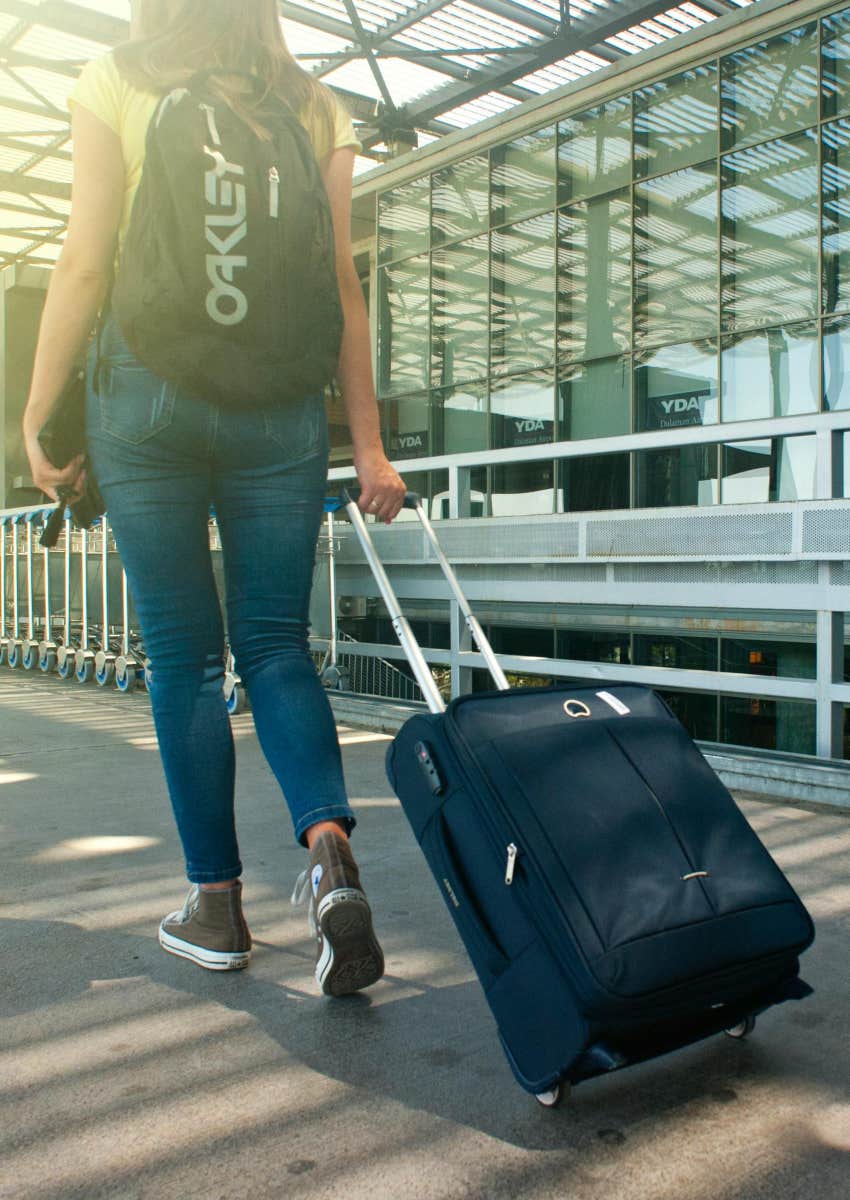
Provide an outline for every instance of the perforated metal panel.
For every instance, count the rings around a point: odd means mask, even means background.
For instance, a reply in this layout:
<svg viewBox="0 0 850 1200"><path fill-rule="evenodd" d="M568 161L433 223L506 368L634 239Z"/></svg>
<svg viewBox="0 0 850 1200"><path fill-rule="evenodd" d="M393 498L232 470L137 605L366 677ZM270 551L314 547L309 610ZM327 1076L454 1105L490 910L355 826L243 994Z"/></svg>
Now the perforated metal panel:
<svg viewBox="0 0 850 1200"><path fill-rule="evenodd" d="M536 522L532 518L522 523L505 523L488 520L475 524L447 522L440 525L438 531L442 545L448 557L475 560L499 558L521 560L567 557L576 556L579 545L579 522L553 520Z"/></svg>
<svg viewBox="0 0 850 1200"><path fill-rule="evenodd" d="M829 581L831 586L842 587L850 587L850 563L845 562L830 564Z"/></svg>
<svg viewBox="0 0 850 1200"><path fill-rule="evenodd" d="M802 511L802 536L804 553L815 554L826 554L845 553L850 555L850 522L846 508L837 506Z"/></svg>
<svg viewBox="0 0 850 1200"><path fill-rule="evenodd" d="M754 563L742 562L714 563L666 563L654 564L630 563L613 566L614 582L654 583L676 583L744 585L769 584L811 585L818 583L818 568L816 563L806 562L770 562Z"/></svg>
<svg viewBox="0 0 850 1200"><path fill-rule="evenodd" d="M528 566L515 568L508 564L477 565L474 569L474 579L480 582L525 583L528 588L529 595L533 596L535 584L560 582L567 583L604 583L606 578L606 568L600 565L586 564L574 564L540 563L530 574Z"/></svg>
<svg viewBox="0 0 850 1200"><path fill-rule="evenodd" d="M732 514L714 512L704 515L671 516L628 519L603 519L587 521L587 552L589 556L666 557L740 557L790 554L792 550L792 516L790 512Z"/></svg>

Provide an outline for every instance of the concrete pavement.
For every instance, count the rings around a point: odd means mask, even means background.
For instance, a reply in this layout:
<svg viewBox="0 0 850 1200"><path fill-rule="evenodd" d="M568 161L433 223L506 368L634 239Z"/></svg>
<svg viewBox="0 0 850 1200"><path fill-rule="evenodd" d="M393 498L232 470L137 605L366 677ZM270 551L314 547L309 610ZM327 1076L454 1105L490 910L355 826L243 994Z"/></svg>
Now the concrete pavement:
<svg viewBox="0 0 850 1200"><path fill-rule="evenodd" d="M0 1199L5 1200L225 1200L402 1200L488 1200L504 1197L573 1200L846 1200L850 1187L850 816L749 800L744 809L805 898L818 924L818 942L806 957L804 975L817 989L813 999L772 1011L745 1044L720 1037L667 1058L582 1085L559 1111L544 1111L515 1084L499 1048L493 1024L447 913L383 774L384 736L340 726L349 789L360 820L356 846L387 958L388 977L365 996L332 1002L316 993L305 913L291 910L287 897L305 856L292 842L288 817L245 714L236 718L239 822L245 872L246 911L257 949L247 972L218 975L162 953L155 938L158 919L183 900L185 888L145 694L120 695L0 669L0 1106Z"/></svg>

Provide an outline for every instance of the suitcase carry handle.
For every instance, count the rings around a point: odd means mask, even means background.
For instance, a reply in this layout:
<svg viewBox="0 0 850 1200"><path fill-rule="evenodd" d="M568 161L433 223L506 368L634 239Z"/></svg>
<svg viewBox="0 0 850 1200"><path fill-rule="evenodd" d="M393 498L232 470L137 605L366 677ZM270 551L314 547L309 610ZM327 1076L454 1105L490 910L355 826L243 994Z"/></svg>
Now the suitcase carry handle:
<svg viewBox="0 0 850 1200"><path fill-rule="evenodd" d="M394 629L431 712L440 714L446 707L426 660L406 618L402 614L398 600L378 556L372 539L359 507L349 492L343 488L340 493L340 505L344 507L355 530L388 612ZM407 492L403 507L414 510L464 617L475 644L484 659L498 690L508 690L510 686L489 642L471 608L452 567L445 555L429 519L424 510L420 496L412 492Z"/></svg>

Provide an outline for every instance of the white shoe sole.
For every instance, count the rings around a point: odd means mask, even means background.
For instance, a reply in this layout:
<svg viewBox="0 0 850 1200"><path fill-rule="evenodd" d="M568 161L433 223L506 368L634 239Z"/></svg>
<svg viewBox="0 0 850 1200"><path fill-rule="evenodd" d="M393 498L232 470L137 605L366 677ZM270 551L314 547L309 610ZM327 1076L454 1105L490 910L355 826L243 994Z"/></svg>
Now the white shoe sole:
<svg viewBox="0 0 850 1200"><path fill-rule="evenodd" d="M238 970L247 967L251 956L251 951L235 952L220 952L207 949L173 936L160 927L159 932L159 943L166 952L188 959L209 970Z"/></svg>
<svg viewBox="0 0 850 1200"><path fill-rule="evenodd" d="M316 966L315 977L323 993L334 996L346 995L363 989L378 981L384 973L384 960L382 951L373 931L370 907L363 893L355 889L336 889L324 898L317 914L317 921L322 934L322 950Z"/></svg>

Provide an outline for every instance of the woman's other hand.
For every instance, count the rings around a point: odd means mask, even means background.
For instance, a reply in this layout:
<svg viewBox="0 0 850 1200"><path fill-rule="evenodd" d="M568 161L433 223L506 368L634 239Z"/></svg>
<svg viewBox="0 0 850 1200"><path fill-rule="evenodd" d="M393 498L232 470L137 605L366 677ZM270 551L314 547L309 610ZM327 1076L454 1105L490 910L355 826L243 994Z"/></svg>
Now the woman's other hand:
<svg viewBox="0 0 850 1200"><path fill-rule="evenodd" d="M25 427L25 446L30 465L34 485L53 500L58 502L57 488L61 487L72 490L67 498L72 503L82 495L85 488L86 476L84 468L84 455L79 455L63 468L56 468L45 455L38 440L36 432Z"/></svg>
<svg viewBox="0 0 850 1200"><path fill-rule="evenodd" d="M387 523L391 522L401 509L406 493L405 483L381 450L356 458L355 465L361 489L358 505L361 511Z"/></svg>

